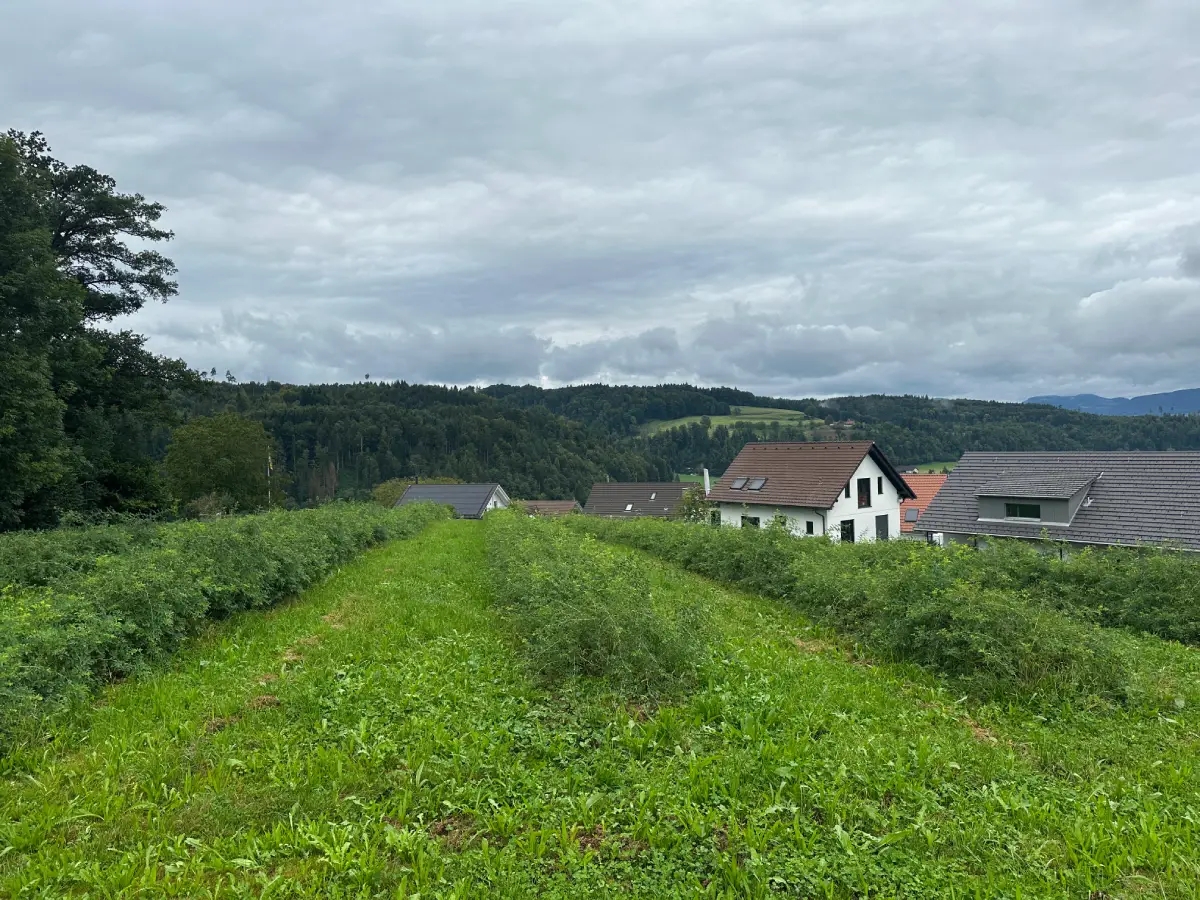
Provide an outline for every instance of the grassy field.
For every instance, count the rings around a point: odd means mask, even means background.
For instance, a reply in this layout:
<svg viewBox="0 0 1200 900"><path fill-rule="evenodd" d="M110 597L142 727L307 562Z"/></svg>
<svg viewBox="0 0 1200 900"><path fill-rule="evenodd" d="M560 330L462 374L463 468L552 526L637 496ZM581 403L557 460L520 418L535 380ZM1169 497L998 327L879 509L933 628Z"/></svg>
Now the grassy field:
<svg viewBox="0 0 1200 900"><path fill-rule="evenodd" d="M732 426L738 423L744 423L760 426L766 426L773 422L788 426L797 426L801 425L816 426L823 423L819 420L810 419L798 411L784 409L751 407L739 407L740 411L737 415L708 417L714 427L720 425ZM652 434L667 429L701 422L701 416L690 416L676 419L650 422L642 426L641 431L646 434Z"/></svg>
<svg viewBox="0 0 1200 900"><path fill-rule="evenodd" d="M957 464L957 460L951 461L931 462L923 463L914 467L902 467L905 468L917 468L920 473L940 474L945 470L950 471L954 469Z"/></svg>
<svg viewBox="0 0 1200 900"><path fill-rule="evenodd" d="M1183 898L1200 896L1199 711L1189 706L1169 714L1079 705L1041 716L1017 706L969 704L920 669L876 664L776 602L737 593L650 561L654 603L699 602L720 631L698 666L694 688L649 700L629 700L592 680L539 689L531 680L510 623L491 598L482 524L444 521L410 540L375 549L293 603L212 626L164 671L107 688L99 702L7 756L0 767L0 895L26 897L490 897L675 896Z"/></svg>

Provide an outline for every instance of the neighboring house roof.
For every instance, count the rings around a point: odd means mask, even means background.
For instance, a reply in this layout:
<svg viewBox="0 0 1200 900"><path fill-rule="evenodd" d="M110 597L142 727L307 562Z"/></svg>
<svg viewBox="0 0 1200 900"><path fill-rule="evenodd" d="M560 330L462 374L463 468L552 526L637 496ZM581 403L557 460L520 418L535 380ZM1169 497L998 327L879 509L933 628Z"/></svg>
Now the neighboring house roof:
<svg viewBox="0 0 1200 900"><path fill-rule="evenodd" d="M865 458L870 455L897 489L902 499L915 497L911 488L872 441L752 443L746 445L712 489L708 499L717 502L830 509ZM741 479L746 479L742 489L732 488ZM759 479L763 480L758 490L753 489Z"/></svg>
<svg viewBox="0 0 1200 900"><path fill-rule="evenodd" d="M574 500L536 500L532 501L519 501L530 514L546 516L563 516L582 511L580 504Z"/></svg>
<svg viewBox="0 0 1200 900"><path fill-rule="evenodd" d="M1047 533L1052 539L1089 544L1112 545L1164 544L1200 550L1200 452L1049 452L995 453L973 452L964 455L915 527L917 533L953 533L1036 539ZM1072 486L1087 492L1070 525L1041 522L979 521L979 496L996 496L993 491L1023 489L1054 492L1005 495L1062 500Z"/></svg>
<svg viewBox="0 0 1200 900"><path fill-rule="evenodd" d="M1092 484L1100 473L1096 471L1089 474L1045 475L1029 475L993 480L982 485L975 492L975 496L990 497L1060 499L1071 499L1080 491Z"/></svg>
<svg viewBox="0 0 1200 900"><path fill-rule="evenodd" d="M594 484L583 511L589 515L613 517L644 517L648 516L667 517L674 514L686 490L694 485L678 482L656 482L634 483L605 482Z"/></svg>
<svg viewBox="0 0 1200 900"><path fill-rule="evenodd" d="M432 502L453 507L456 516L460 518L481 518L493 496L498 492L503 503L507 505L509 500L501 485L494 484L413 484L408 487L396 505L402 506L418 502Z"/></svg>
<svg viewBox="0 0 1200 900"><path fill-rule="evenodd" d="M916 495L915 498L903 500L901 504L901 533L908 533L913 531L917 520L922 515L944 484L948 476L944 474L905 474L904 479ZM910 520L908 510L916 510L916 518Z"/></svg>

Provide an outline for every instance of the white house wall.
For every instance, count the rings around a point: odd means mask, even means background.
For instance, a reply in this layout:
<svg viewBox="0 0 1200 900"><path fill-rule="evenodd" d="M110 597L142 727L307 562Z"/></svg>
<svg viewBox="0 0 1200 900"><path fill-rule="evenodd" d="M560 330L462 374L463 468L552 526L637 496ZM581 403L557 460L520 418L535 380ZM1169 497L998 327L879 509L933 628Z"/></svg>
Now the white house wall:
<svg viewBox="0 0 1200 900"><path fill-rule="evenodd" d="M823 525L828 535L836 539L840 538L842 520L851 520L854 524L856 541L874 541L876 534L876 516L888 515L888 539L900 539L900 498L896 488L869 454L860 464L850 481L851 497L846 499L843 490L839 492L838 499L829 511L797 507L720 502L721 524L741 527L742 516L759 517L762 528L768 526L776 515L786 516L789 532L802 536L806 534L806 522L813 521L815 534L821 534ZM871 506L860 509L858 505L857 482L859 478L871 478ZM877 490L881 476L883 480L883 493L879 494Z"/></svg>

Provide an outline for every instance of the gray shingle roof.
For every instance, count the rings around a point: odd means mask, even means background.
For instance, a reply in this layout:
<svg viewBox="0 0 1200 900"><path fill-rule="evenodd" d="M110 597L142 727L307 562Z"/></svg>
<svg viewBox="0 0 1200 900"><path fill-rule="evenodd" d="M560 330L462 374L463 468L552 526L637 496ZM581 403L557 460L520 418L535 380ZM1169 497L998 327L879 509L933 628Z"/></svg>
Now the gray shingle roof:
<svg viewBox="0 0 1200 900"><path fill-rule="evenodd" d="M1000 479L987 482L975 492L976 496L1017 498L1070 499L1081 490L1093 483L1101 472L1097 471L1089 474L1079 475L1035 475Z"/></svg>
<svg viewBox="0 0 1200 900"><path fill-rule="evenodd" d="M1053 539L1097 545L1167 545L1200 550L1200 452L1084 452L966 453L913 530L922 533L954 533L1035 539L1046 533ZM997 481L1043 482L1060 485L1095 477L1071 525L978 521L978 493Z"/></svg>
<svg viewBox="0 0 1200 900"><path fill-rule="evenodd" d="M418 502L432 502L453 507L456 516L460 518L481 518L488 502L497 490L502 490L500 484L415 484L408 487L396 505L401 506Z"/></svg>
<svg viewBox="0 0 1200 900"><path fill-rule="evenodd" d="M605 482L594 484L583 510L588 515L615 517L668 517L674 514L686 489L693 485L678 482L634 483Z"/></svg>

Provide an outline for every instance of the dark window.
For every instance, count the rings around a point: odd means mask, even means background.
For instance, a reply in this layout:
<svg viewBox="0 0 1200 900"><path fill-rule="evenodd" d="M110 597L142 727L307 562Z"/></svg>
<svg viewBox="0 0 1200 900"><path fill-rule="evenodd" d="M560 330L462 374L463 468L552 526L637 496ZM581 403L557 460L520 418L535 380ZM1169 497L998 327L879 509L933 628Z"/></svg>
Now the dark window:
<svg viewBox="0 0 1200 900"><path fill-rule="evenodd" d="M719 509L713 509L710 513L710 524L718 527L721 523L721 515Z"/></svg>
<svg viewBox="0 0 1200 900"><path fill-rule="evenodd" d="M747 489L751 491L758 491L763 488L767 479L765 478L752 478L747 485Z"/></svg>
<svg viewBox="0 0 1200 900"><path fill-rule="evenodd" d="M871 482L870 478L859 478L857 484L858 508L869 508L871 505Z"/></svg>
<svg viewBox="0 0 1200 900"><path fill-rule="evenodd" d="M843 520L840 524L841 541L847 543L855 543L855 529L853 520Z"/></svg>
<svg viewBox="0 0 1200 900"><path fill-rule="evenodd" d="M846 499L850 499L851 495L851 488L848 482L845 488L845 493L844 495Z"/></svg>
<svg viewBox="0 0 1200 900"><path fill-rule="evenodd" d="M742 516L741 519L742 528L760 528L760 517Z"/></svg>
<svg viewBox="0 0 1200 900"><path fill-rule="evenodd" d="M815 535L814 522L810 520L806 522L806 533L809 535Z"/></svg>
<svg viewBox="0 0 1200 900"><path fill-rule="evenodd" d="M745 488L748 479L744 477L740 477L734 479L731 485L731 490L741 490Z"/></svg>
<svg viewBox="0 0 1200 900"><path fill-rule="evenodd" d="M890 536L889 520L889 516L885 514L876 516L875 522L876 528L876 540L881 541L888 541Z"/></svg>
<svg viewBox="0 0 1200 900"><path fill-rule="evenodd" d="M883 485L883 477L878 475L877 480L877 494L882 496L884 490Z"/></svg>
<svg viewBox="0 0 1200 900"><path fill-rule="evenodd" d="M919 519L920 511L916 508L907 508L905 511L905 521L910 522L915 522Z"/></svg>
<svg viewBox="0 0 1200 900"><path fill-rule="evenodd" d="M1005 514L1007 518L1041 519L1041 509L1040 504L1018 503L1006 503L1005 508Z"/></svg>

